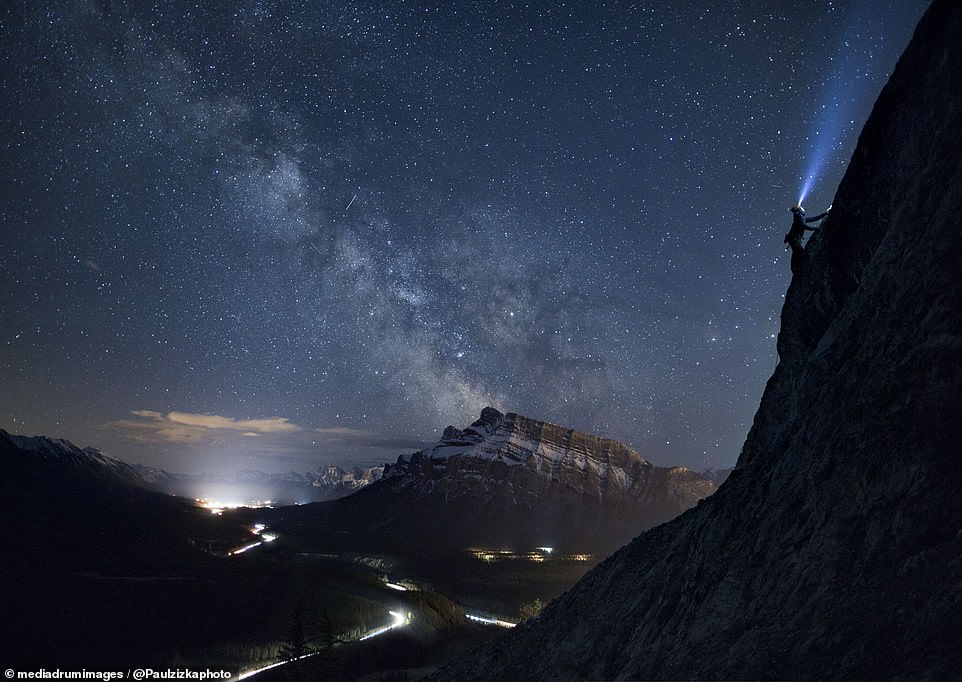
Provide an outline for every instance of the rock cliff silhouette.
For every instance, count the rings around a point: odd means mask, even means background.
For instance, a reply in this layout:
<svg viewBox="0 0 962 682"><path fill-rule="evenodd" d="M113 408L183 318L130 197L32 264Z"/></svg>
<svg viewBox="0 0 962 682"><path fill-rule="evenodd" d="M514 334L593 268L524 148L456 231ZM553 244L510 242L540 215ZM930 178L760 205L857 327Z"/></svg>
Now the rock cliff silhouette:
<svg viewBox="0 0 962 682"><path fill-rule="evenodd" d="M810 240L806 265L794 276L783 307L778 366L768 384L736 469L719 491L679 518L643 534L591 572L535 620L441 670L444 679L950 679L962 668L962 241L962 2L936 0L927 12L867 122L823 230Z"/></svg>

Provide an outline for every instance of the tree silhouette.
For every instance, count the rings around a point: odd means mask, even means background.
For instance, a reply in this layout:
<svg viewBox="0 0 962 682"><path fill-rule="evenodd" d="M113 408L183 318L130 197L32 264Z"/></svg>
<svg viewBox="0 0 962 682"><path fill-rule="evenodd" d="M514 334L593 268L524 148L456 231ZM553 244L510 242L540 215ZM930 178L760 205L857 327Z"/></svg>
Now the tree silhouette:
<svg viewBox="0 0 962 682"><path fill-rule="evenodd" d="M287 631L285 640L280 651L281 658L287 661L296 661L311 652L311 642L309 638L307 625L302 604L298 603L293 610L290 624Z"/></svg>
<svg viewBox="0 0 962 682"><path fill-rule="evenodd" d="M317 624L316 650L317 649L319 658L325 660L332 660L334 657L334 648L336 641L334 634L332 622L328 611L325 607Z"/></svg>

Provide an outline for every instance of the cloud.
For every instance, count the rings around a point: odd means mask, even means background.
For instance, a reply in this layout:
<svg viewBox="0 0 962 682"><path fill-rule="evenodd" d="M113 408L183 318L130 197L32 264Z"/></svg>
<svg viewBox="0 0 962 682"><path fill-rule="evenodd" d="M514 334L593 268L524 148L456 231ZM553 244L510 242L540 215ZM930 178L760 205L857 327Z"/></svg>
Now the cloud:
<svg viewBox="0 0 962 682"><path fill-rule="evenodd" d="M327 428L320 428L314 429L314 432L321 435L321 439L327 441L332 441L347 440L370 436L372 432L365 430L353 429L345 427L331 427Z"/></svg>
<svg viewBox="0 0 962 682"><path fill-rule="evenodd" d="M331 446L339 450L354 451L358 448L416 451L432 444L412 437L385 435L374 431L344 427L304 428L283 417L244 420L218 415L171 411L167 413L148 410L133 410L133 417L103 424L101 428L110 430L127 439L142 443L187 445L240 444L241 440L257 439L259 452L280 452L290 449L310 451L319 446ZM304 454L309 459L317 455Z"/></svg>
<svg viewBox="0 0 962 682"><path fill-rule="evenodd" d="M166 419L174 423L190 426L195 426L210 429L226 429L244 432L269 433L298 431L302 428L292 423L286 418L275 418L255 420L238 420L221 416L213 415L175 412L171 412L166 415Z"/></svg>
<svg viewBox="0 0 962 682"><path fill-rule="evenodd" d="M318 442L372 448L421 450L433 444L419 439L404 437L385 436L368 430L353 429L344 427L316 428L311 434L317 434L314 439Z"/></svg>
<svg viewBox="0 0 962 682"><path fill-rule="evenodd" d="M128 419L115 421L104 424L105 428L115 431L128 438L139 442L160 443L194 444L216 441L234 437L259 437L264 434L287 434L303 431L301 427L282 417L242 420L216 415L179 412L164 413L147 410L137 410L130 412L138 419Z"/></svg>

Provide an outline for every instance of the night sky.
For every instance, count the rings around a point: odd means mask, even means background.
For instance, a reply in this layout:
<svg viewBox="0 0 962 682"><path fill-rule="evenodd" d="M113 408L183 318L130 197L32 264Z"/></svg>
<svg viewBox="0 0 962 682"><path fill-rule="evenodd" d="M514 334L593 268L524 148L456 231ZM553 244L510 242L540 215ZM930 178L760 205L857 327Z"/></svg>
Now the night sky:
<svg viewBox="0 0 962 682"><path fill-rule="evenodd" d="M922 1L542 2L43 2L30 0L0 8L0 231L0 427L16 433L63 437L121 459L182 471L309 470L324 462L379 462L435 441L446 424L467 425L488 405L622 440L659 465L733 466L773 366L778 317L791 272L782 239L812 159L827 159L806 201L811 213L829 206L863 122L926 6Z"/></svg>

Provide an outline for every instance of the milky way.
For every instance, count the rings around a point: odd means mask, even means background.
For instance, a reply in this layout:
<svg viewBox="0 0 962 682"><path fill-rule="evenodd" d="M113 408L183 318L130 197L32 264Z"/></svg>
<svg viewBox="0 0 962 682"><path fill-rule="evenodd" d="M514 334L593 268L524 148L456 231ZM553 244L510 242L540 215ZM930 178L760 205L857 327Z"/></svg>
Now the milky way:
<svg viewBox="0 0 962 682"><path fill-rule="evenodd" d="M626 441L655 463L721 467L733 465L775 358L778 315L790 274L782 240L825 106L825 89L856 94L808 202L817 211L830 203L863 121L923 10L925 2L838 3L824 2L565 3L77 2L11 4L2 9L2 288L0 300L0 427L16 432L69 438L121 458L186 470L256 468L282 471L334 460L379 461L434 439L446 424L469 424L486 404Z"/></svg>

